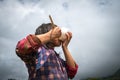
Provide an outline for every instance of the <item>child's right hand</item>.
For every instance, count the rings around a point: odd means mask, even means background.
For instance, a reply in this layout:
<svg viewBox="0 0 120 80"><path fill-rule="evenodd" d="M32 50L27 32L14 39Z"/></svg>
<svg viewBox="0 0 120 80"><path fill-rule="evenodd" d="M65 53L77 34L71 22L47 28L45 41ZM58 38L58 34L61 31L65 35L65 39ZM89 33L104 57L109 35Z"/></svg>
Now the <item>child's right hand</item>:
<svg viewBox="0 0 120 80"><path fill-rule="evenodd" d="M50 40L54 40L55 38L59 38L61 35L61 29L59 27L55 27L55 28L50 30L49 32L50 36Z"/></svg>

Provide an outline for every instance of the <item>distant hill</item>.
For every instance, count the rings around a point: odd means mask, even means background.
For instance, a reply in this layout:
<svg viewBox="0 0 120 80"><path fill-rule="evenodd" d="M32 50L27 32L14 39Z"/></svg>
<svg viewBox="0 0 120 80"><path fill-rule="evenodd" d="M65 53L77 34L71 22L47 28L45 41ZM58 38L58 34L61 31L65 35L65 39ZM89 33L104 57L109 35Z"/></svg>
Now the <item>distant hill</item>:
<svg viewBox="0 0 120 80"><path fill-rule="evenodd" d="M112 75L107 77L99 78L89 78L84 80L120 80L120 69L118 70Z"/></svg>

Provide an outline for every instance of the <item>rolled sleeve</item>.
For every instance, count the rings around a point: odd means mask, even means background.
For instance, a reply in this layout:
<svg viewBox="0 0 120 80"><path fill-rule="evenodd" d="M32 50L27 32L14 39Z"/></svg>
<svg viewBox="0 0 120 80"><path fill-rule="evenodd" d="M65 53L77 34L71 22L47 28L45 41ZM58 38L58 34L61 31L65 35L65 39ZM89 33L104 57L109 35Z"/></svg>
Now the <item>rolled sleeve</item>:
<svg viewBox="0 0 120 80"><path fill-rule="evenodd" d="M34 35L31 34L29 35L25 38L19 41L16 47L16 53L24 54L28 54L37 50L41 45L41 41Z"/></svg>
<svg viewBox="0 0 120 80"><path fill-rule="evenodd" d="M67 70L68 74L68 76L70 79L74 78L75 74L76 75L78 68L78 66L75 62L75 68L72 67L67 64L66 65Z"/></svg>

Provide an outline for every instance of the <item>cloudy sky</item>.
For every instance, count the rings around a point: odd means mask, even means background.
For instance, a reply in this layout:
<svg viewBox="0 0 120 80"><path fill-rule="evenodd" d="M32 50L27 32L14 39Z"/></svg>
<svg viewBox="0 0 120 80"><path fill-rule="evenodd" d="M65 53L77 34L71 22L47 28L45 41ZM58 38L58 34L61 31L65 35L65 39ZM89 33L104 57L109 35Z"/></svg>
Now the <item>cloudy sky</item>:
<svg viewBox="0 0 120 80"><path fill-rule="evenodd" d="M31 34L29 33L34 34L36 28L41 24L50 22L48 15L49 15L50 13L53 18L55 24L59 25L61 27L65 27L69 29L73 34L73 37L69 46L72 55L77 63L78 63L79 67L78 73L74 79L75 80L91 77L102 77L110 75L120 68L120 25L120 0L0 0L0 53L0 80L6 80L9 78L13 78L19 80L27 80L27 70L23 62L16 56L15 51L15 47L18 41L25 37L26 35ZM56 50L61 53L61 51L60 47Z"/></svg>

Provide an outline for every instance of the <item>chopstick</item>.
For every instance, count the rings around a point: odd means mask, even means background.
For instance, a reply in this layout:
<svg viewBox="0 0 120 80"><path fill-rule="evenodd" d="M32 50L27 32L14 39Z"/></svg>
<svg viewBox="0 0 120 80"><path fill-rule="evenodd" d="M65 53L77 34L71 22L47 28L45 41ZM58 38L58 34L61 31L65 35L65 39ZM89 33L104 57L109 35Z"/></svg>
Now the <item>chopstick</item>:
<svg viewBox="0 0 120 80"><path fill-rule="evenodd" d="M52 15L49 15L49 19L50 19L52 25L52 29L56 28L55 27L53 20L51 16Z"/></svg>

